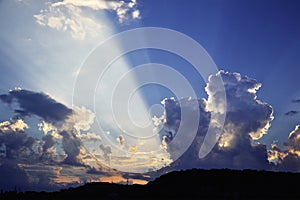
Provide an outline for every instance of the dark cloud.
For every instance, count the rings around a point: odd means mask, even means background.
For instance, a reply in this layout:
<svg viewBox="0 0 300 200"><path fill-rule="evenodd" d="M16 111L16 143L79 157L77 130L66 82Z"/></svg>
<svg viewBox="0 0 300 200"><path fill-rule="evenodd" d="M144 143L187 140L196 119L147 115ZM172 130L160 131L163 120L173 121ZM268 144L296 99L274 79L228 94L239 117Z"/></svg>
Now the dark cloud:
<svg viewBox="0 0 300 200"><path fill-rule="evenodd" d="M299 111L292 110L287 112L284 114L287 116L293 116L299 113Z"/></svg>
<svg viewBox="0 0 300 200"><path fill-rule="evenodd" d="M29 156L32 151L32 147L35 142L35 139L31 137L28 137L27 133L25 133L25 128L27 128L27 125L20 119L11 122L7 121L0 123L0 144L4 144L6 149L6 158L10 159L22 157Z"/></svg>
<svg viewBox="0 0 300 200"><path fill-rule="evenodd" d="M290 150L296 151L300 151L300 125L297 125L294 130L290 133L288 138L288 142L284 143L285 146Z"/></svg>
<svg viewBox="0 0 300 200"><path fill-rule="evenodd" d="M192 117L197 107L200 111L200 118L196 136L186 152L166 170L193 168L222 168L243 169L247 168L258 169L272 169L294 171L300 168L300 140L300 127L296 128L290 135L289 139L285 144L286 150L281 150L277 147L268 151L265 145L257 142L267 131L273 118L273 110L270 105L257 99L256 92L262 85L255 80L247 77L243 77L239 74L221 71L215 75L211 76L205 89L208 95L208 99L198 99L184 98L179 100L169 99L164 99L165 113L165 118L161 120L164 125L164 132L161 136L172 159L181 145L181 141L177 140L171 145L181 123L189 127L189 118L181 119L182 108ZM0 145L5 144L8 158L15 159L20 155L25 158L38 153L34 151L34 147L40 148L39 160L36 162L48 160L52 157L53 150L59 143L64 158L57 161L58 165L80 166L85 167L84 158L93 159L93 155L89 155L80 139L99 142L101 138L93 133L80 134L80 130L87 131L94 118L88 111L83 112L88 116L85 121L82 117L76 117L82 122L77 124L68 117L75 112L44 93L37 93L30 91L17 89L5 94L0 95L0 100L15 107L16 103L19 108L13 108L16 114L15 118L8 122L2 122L0 128ZM199 151L207 132L210 122L215 121L213 113L222 112L222 106L217 106L226 102L226 117L221 136L212 150L206 157L200 159L198 155ZM31 116L32 115L39 116L45 125L41 128L45 134L39 143L34 139L28 136L26 132L27 124L17 117ZM103 157L110 166L112 150L110 146L102 144L98 147L103 151ZM216 85L217 76L223 79L226 96L226 100L219 94L219 89ZM117 139L121 147L126 143L121 134ZM269 163L270 157L277 158L277 166ZM24 182L28 182L28 177L24 177ZM47 178L44 184L50 183ZM61 142L56 142L58 137Z"/></svg>
<svg viewBox="0 0 300 200"><path fill-rule="evenodd" d="M30 183L25 171L22 169L15 163L11 161L7 161L5 162L0 164L0 188L3 190L13 190L17 189L18 190L28 188L28 186Z"/></svg>
<svg viewBox="0 0 300 200"><path fill-rule="evenodd" d="M48 134L49 135L44 135L42 139L44 142L42 146L42 154L40 158L40 159L45 160L51 159L51 154L53 153L49 150L55 145L55 140L52 135Z"/></svg>
<svg viewBox="0 0 300 200"><path fill-rule="evenodd" d="M297 125L293 131L290 134L288 138L287 142L284 143L285 149L280 149L277 145L273 145L271 150L268 151L269 156L269 160L273 162L275 164L274 169L279 171L300 172L300 125Z"/></svg>
<svg viewBox="0 0 300 200"><path fill-rule="evenodd" d="M265 169L269 168L268 156L266 146L255 141L263 136L268 129L273 118L273 110L271 106L257 99L256 92L261 85L256 80L244 77L237 73L231 73L220 71L218 74L211 76L207 85L206 90L209 96L209 101L203 100L198 100L198 104L200 109L200 120L197 135L189 149L173 164L177 168L191 168L195 167L204 168L229 168L240 169L244 168ZM219 76L223 79L227 101L227 113L225 123L223 127L223 133L210 153L204 159L199 159L198 154L209 125L212 115L209 113L213 112L214 106L212 106L208 109L209 106L224 102L217 94L218 88L214 86L215 76ZM166 100L165 106L166 114L166 121L165 126L169 129L171 128L176 131L179 123L185 123L180 118L180 101L185 101L184 106L195 107L194 100L180 100L178 101L174 100ZM168 150L172 156L173 150L168 147Z"/></svg>
<svg viewBox="0 0 300 200"><path fill-rule="evenodd" d="M21 117L34 115L40 117L44 121L53 125L57 130L62 137L62 147L67 156L63 163L74 165L82 165L82 161L80 157L83 150L83 145L81 141L76 135L80 135L76 132L77 130L73 127L77 125L72 120L68 120L69 116L74 112L70 109L64 105L56 101L49 96L43 93L39 93L31 91L20 89L11 90L8 94L0 94L0 100L6 103L10 104L17 103L19 106L19 108L14 110L17 115L17 117ZM20 134L23 132L17 132L8 135L5 142L7 148L9 147L20 148L24 146L26 141L28 144L30 139L32 138L28 138L26 134ZM48 149L52 147L55 144L51 135L43 137L44 143L42 148L43 150L42 156L45 158L47 152L49 157ZM18 135L18 139L12 139L10 143L8 141L11 137L17 138ZM33 144L33 142L29 144Z"/></svg>
<svg viewBox="0 0 300 200"><path fill-rule="evenodd" d="M81 156L84 150L82 142L76 137L76 131L77 130L73 129L70 131L63 131L59 133L59 134L63 136L63 138L62 142L63 148L67 156L64 161L64 163L72 165L83 165L83 162Z"/></svg>
<svg viewBox="0 0 300 200"><path fill-rule="evenodd" d="M292 103L300 103L300 99L294 99L293 98Z"/></svg>
<svg viewBox="0 0 300 200"><path fill-rule="evenodd" d="M99 180L100 177L119 173L101 164L93 154L90 154L83 144L83 141L93 145L101 141L101 137L95 133L90 132L90 127L94 121L94 113L84 107L74 107L71 109L63 104L58 102L48 95L20 89L15 89L6 94L0 95L0 103L6 103L13 112L10 120L6 121L0 122L0 189L10 190L16 187L22 190L47 191L59 190L65 187L77 186L85 182L93 180ZM112 152L110 146L103 146L104 157L109 165ZM120 145L124 145L124 139L122 135L118 139ZM43 135L37 135L37 127L40 132ZM31 133L32 129L35 132Z"/></svg>
<svg viewBox="0 0 300 200"><path fill-rule="evenodd" d="M4 94L0 95L0 100L6 103L11 104L14 102L18 103L19 109L14 110L17 115L24 116L35 115L40 117L47 122L55 124L63 121L72 114L72 110L68 108L64 105L56 101L49 96L43 93L39 93L27 90L19 89L11 90L8 94Z"/></svg>

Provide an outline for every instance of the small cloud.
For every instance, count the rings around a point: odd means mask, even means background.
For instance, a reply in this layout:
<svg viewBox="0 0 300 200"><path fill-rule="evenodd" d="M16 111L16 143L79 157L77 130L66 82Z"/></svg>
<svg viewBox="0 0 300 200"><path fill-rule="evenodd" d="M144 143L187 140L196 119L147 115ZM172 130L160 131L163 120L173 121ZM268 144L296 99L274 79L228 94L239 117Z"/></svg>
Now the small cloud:
<svg viewBox="0 0 300 200"><path fill-rule="evenodd" d="M138 10L136 10L132 12L132 18L135 19L140 19L141 17L140 15L140 11Z"/></svg>
<svg viewBox="0 0 300 200"><path fill-rule="evenodd" d="M293 98L292 103L300 103L300 99L294 99Z"/></svg>
<svg viewBox="0 0 300 200"><path fill-rule="evenodd" d="M299 111L292 110L287 112L284 114L287 116L293 116L299 113Z"/></svg>
<svg viewBox="0 0 300 200"><path fill-rule="evenodd" d="M124 135L121 135L117 137L116 140L118 141L120 148L123 148L124 147L125 139L123 136Z"/></svg>

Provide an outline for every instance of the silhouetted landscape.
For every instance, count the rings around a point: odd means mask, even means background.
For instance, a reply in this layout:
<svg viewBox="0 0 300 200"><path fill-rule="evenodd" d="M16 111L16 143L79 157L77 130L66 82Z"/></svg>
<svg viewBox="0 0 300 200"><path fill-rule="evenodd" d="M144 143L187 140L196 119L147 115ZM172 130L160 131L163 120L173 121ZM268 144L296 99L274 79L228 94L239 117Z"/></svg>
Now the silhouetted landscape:
<svg viewBox="0 0 300 200"><path fill-rule="evenodd" d="M56 192L35 192L31 191L23 192L12 191L6 192L1 192L0 199L67 199L71 198L80 199L88 199L92 198L103 199L153 199L157 198L188 199L241 199L300 199L300 191L297 182L300 178L300 173L294 173L247 170L237 170L221 169L205 170L193 169L191 170L172 172L164 175L145 185L123 185L112 183L105 183L101 182L95 183L88 183L82 186L75 188L64 189Z"/></svg>

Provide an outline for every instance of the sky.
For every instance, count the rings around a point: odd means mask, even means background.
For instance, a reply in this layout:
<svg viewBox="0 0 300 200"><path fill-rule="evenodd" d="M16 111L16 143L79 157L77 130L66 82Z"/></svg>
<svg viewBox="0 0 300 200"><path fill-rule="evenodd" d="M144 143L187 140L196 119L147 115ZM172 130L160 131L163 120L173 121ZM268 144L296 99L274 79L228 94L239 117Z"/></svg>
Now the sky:
<svg viewBox="0 0 300 200"><path fill-rule="evenodd" d="M89 0L37 1L31 0L1 0L0 5L0 173L0 188L10 190L17 186L23 190L55 190L92 181L126 182L128 177L132 183L143 184L165 172L179 169L202 168L262 169L276 171L300 172L300 120L300 92L297 88L300 83L298 76L300 63L300 3L295 0L284 1L270 0L263 1L181 0L131 0L121 1Z"/></svg>

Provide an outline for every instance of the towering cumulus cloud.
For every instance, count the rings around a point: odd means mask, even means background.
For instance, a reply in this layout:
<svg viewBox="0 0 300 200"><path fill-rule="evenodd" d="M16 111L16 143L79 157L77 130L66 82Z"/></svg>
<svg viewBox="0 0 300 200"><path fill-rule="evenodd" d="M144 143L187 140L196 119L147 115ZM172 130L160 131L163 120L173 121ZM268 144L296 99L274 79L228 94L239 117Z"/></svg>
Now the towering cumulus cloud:
<svg viewBox="0 0 300 200"><path fill-rule="evenodd" d="M215 75L211 75L208 83L205 89L208 95L208 100L198 100L201 113L198 131L195 139L189 149L185 152L181 158L174 163L175 168L190 168L194 167L207 168L236 168L240 169L244 168L265 169L269 168L268 156L266 146L255 141L262 137L270 127L270 123L273 119L273 110L271 106L257 99L256 92L262 86L256 80L244 77L237 73L231 73L220 71ZM210 113L217 109L216 112L221 112L217 104L226 103L218 94L219 88L215 86L214 82L217 76L221 76L224 83L227 101L226 119L223 127L222 134L214 148L206 157L199 160L198 153L208 128L209 123L213 120ZM170 99L165 101L166 117L166 121L165 126L169 129L177 130L179 123L181 123L179 102ZM185 106L189 104L193 107L195 100L179 100L186 101ZM172 149L169 150L172 156Z"/></svg>

